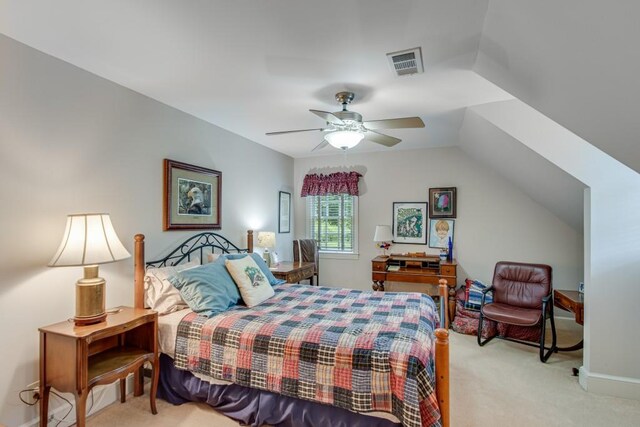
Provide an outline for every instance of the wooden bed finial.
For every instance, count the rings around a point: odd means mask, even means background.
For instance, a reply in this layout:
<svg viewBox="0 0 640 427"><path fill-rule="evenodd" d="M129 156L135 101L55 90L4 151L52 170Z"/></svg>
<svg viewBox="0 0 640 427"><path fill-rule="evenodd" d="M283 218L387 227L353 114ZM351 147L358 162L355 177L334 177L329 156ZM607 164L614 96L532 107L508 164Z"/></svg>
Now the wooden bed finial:
<svg viewBox="0 0 640 427"><path fill-rule="evenodd" d="M448 288L446 279L440 279L439 282L440 311L440 323L441 327L445 329L449 329L448 306Z"/></svg>
<svg viewBox="0 0 640 427"><path fill-rule="evenodd" d="M253 253L253 230L247 230L247 243L248 253Z"/></svg>
<svg viewBox="0 0 640 427"><path fill-rule="evenodd" d="M134 308L144 308L144 284L145 262L144 240L145 236L142 234L136 234L134 237L134 283L135 287L134 294Z"/></svg>

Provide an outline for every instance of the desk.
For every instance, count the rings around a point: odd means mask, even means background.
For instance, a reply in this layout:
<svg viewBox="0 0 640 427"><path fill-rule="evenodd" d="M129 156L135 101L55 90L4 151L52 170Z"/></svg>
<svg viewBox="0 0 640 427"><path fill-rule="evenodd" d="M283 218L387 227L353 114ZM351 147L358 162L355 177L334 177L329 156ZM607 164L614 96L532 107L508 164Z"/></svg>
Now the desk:
<svg viewBox="0 0 640 427"><path fill-rule="evenodd" d="M570 312L574 313L576 323L583 325L584 321L584 295L577 291L563 290L554 290L554 306ZM563 348L557 347L557 351L575 351L583 348L583 339L580 342L572 346Z"/></svg>
<svg viewBox="0 0 640 427"><path fill-rule="evenodd" d="M455 314L455 294L457 261L441 261L438 256L409 256L394 254L386 257L380 255L372 260L372 287L374 291L385 291L385 281L392 282L410 283L416 289L412 291L425 293L432 296L438 295L437 287L440 279L446 279L449 292L448 306L449 310L449 322L453 321Z"/></svg>
<svg viewBox="0 0 640 427"><path fill-rule="evenodd" d="M285 280L289 283L298 283L302 280L309 279L311 287L314 283L315 262L302 262L296 261L294 262L281 262L277 265L269 269L276 278Z"/></svg>

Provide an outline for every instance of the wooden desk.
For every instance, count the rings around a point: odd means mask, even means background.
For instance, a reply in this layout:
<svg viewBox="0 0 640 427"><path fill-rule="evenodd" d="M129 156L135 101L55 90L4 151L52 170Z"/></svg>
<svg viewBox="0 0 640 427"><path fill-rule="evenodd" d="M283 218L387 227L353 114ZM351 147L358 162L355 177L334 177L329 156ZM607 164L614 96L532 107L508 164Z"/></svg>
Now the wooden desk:
<svg viewBox="0 0 640 427"><path fill-rule="evenodd" d="M577 291L563 290L554 290L554 306L565 310L574 313L576 323L583 325L584 323L584 295ZM572 346L563 348L557 347L557 351L575 351L583 348L583 339L580 342Z"/></svg>
<svg viewBox="0 0 640 427"><path fill-rule="evenodd" d="M95 385L108 384L120 379L121 402L125 401L125 381L128 373L134 373L135 383L134 396L143 394L142 370L143 364L148 361L152 364L152 383L150 393L150 402L152 414L157 413L155 400L159 375L159 363L157 347L157 312L150 310L121 307L118 313L108 315L105 321L91 325L75 326L73 322L66 321L40 328L40 426L47 427L48 415L48 402L51 387L63 392L73 393L75 397L77 426L84 427L86 415L86 403L89 392Z"/></svg>
<svg viewBox="0 0 640 427"><path fill-rule="evenodd" d="M270 270L276 278L285 280L289 283L298 283L302 280L309 279L312 287L314 283L315 262L301 262L297 261L295 262L281 262L277 265L270 268Z"/></svg>
<svg viewBox="0 0 640 427"><path fill-rule="evenodd" d="M379 256L372 260L372 277L373 283L372 287L374 291L385 291L385 282L399 282L415 284L415 291L424 293L434 296L438 295L438 285L440 279L446 279L449 292L448 304L449 312L449 320L453 321L455 314L455 297L457 261L441 261L438 256L426 256L422 257L393 255L387 257Z"/></svg>

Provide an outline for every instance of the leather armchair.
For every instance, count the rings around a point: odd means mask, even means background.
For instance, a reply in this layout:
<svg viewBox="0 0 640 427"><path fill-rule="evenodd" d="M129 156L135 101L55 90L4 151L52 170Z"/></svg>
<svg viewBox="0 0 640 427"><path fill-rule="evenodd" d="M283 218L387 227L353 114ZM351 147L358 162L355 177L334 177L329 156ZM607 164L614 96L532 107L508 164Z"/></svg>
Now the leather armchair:
<svg viewBox="0 0 640 427"><path fill-rule="evenodd" d="M302 261L303 262L315 262L314 273L316 286L319 286L319 252L316 240L312 239L299 239L293 241L293 256L294 262Z"/></svg>
<svg viewBox="0 0 640 427"><path fill-rule="evenodd" d="M485 318L498 322L521 326L537 326L541 327L540 342L535 343L498 336L500 338L528 345L539 347L541 362L545 363L556 348L556 333L553 312L552 289L552 267L542 264L532 264L503 261L496 263L492 284L489 288L484 290L481 303L478 332L478 345L483 346L496 336L483 340L481 335L483 322ZM547 318L550 318L552 337L552 343L550 348L544 347ZM493 292L493 302L485 305L485 297L487 292Z"/></svg>

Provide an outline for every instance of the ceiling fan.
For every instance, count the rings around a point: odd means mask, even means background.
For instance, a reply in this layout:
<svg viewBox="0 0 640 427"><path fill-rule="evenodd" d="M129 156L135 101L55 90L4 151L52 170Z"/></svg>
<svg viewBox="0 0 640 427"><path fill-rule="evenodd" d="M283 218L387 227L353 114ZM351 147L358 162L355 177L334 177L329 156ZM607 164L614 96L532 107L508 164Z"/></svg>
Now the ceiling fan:
<svg viewBox="0 0 640 427"><path fill-rule="evenodd" d="M342 110L334 113L310 109L310 111L326 121L327 127L319 128L273 132L265 133L269 136L298 132L319 131L326 133L323 141L311 151L322 149L328 145L345 150L355 147L363 139L389 147L398 144L402 140L375 131L381 129L414 128L424 128L424 122L418 117L411 117L366 121L362 121L362 117L359 113L347 110L347 106L354 98L354 92L340 92L335 95L336 100L342 105Z"/></svg>

